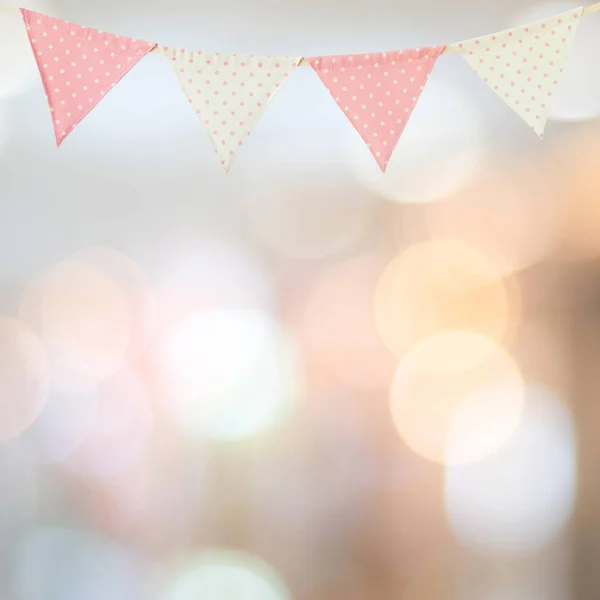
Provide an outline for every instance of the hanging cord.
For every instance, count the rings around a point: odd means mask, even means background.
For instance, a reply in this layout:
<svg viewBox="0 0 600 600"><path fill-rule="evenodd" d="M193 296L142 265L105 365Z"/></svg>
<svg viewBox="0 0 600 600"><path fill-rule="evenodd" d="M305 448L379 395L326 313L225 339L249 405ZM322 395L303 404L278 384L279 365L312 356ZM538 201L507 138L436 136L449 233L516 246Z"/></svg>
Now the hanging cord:
<svg viewBox="0 0 600 600"><path fill-rule="evenodd" d="M585 15L600 11L600 1L594 4L584 7L582 14ZM19 14L20 12L19 8L0 5L0 12L5 12L15 14ZM449 44L444 51L444 53L451 53L457 51ZM309 64L304 57L299 62L298 66L309 66ZM159 46L157 46L151 51L154 53L160 53L161 51Z"/></svg>

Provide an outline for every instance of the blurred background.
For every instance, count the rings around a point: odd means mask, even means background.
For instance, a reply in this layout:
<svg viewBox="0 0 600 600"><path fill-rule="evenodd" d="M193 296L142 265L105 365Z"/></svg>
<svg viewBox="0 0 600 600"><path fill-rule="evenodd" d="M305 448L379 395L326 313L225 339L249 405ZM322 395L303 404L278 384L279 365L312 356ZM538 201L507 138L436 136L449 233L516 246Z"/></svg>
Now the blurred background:
<svg viewBox="0 0 600 600"><path fill-rule="evenodd" d="M441 56L385 175L311 69L298 69L281 90L226 176L164 57L150 54L97 106L57 152L42 86L18 15L0 16L0 596L4 600L590 600L598 597L600 549L600 404L596 407L600 335L600 14L584 17L542 143L457 55ZM443 0L194 2L190 0L31 0L27 8L130 37L201 49L252 53L306 55L384 50L457 41L542 18L575 6L567 2Z"/></svg>

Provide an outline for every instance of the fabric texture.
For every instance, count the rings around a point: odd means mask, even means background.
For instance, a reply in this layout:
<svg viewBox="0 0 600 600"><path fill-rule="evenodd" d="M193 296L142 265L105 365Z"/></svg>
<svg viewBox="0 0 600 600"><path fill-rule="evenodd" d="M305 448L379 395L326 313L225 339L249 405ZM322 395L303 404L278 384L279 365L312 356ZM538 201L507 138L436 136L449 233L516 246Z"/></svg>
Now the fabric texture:
<svg viewBox="0 0 600 600"><path fill-rule="evenodd" d="M583 8L577 8L533 24L453 44L452 48L459 53L492 90L499 96L542 138L547 120L553 96L580 22Z"/></svg>
<svg viewBox="0 0 600 600"><path fill-rule="evenodd" d="M307 60L352 124L366 143L381 169L385 172L392 154L405 127L420 97L429 76L439 56L446 46L438 46L379 53L314 57Z"/></svg>
<svg viewBox="0 0 600 600"><path fill-rule="evenodd" d="M52 117L57 146L61 144L73 129L99 102L156 44L143 41L138 41L70 23L21 8L22 15L46 93Z"/></svg>
<svg viewBox="0 0 600 600"><path fill-rule="evenodd" d="M165 46L161 51L169 60L189 101L206 130L224 168L228 171L236 154L271 101L276 92L300 62L301 57L286 57L252 56L196 51Z"/></svg>

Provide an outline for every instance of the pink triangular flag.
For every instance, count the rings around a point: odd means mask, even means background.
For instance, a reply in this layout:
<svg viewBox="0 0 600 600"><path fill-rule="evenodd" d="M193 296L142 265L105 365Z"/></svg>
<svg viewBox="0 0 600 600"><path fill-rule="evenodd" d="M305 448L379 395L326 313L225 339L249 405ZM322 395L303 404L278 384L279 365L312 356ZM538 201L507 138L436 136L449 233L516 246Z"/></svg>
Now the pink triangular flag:
<svg viewBox="0 0 600 600"><path fill-rule="evenodd" d="M70 23L21 8L23 18L47 96L58 146L74 128L99 102L156 44L123 37Z"/></svg>
<svg viewBox="0 0 600 600"><path fill-rule="evenodd" d="M381 169L385 172L391 156L421 94L431 71L445 46L366 54L314 57L306 59L310 64L370 149Z"/></svg>

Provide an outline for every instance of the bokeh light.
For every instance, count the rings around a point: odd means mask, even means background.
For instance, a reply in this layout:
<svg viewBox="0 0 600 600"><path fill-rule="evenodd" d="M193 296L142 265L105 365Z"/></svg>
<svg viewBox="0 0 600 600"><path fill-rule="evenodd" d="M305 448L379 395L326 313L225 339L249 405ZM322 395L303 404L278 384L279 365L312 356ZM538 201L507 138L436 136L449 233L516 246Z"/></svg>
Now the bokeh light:
<svg viewBox="0 0 600 600"><path fill-rule="evenodd" d="M470 96L459 88L432 77L428 83L390 161L386 173L382 174L374 160L365 161L361 152L361 161L356 156L356 165L360 181L369 189L389 200L401 202L427 202L440 199L446 196L470 178L480 163L483 150L483 141L481 115L479 107Z"/></svg>
<svg viewBox="0 0 600 600"><path fill-rule="evenodd" d="M199 598L203 600L237 600L241 598L256 600L291 600L292 597L280 575L268 564L257 557L239 552L215 551L206 551L200 555L179 573L168 592L165 600L195 600Z"/></svg>
<svg viewBox="0 0 600 600"><path fill-rule="evenodd" d="M505 265L495 257L486 255L455 239L441 238L414 245L399 254L386 268L378 281L374 302L375 322L381 339L396 356L401 357L416 343L439 331L468 329L478 332L499 341L508 339L518 321L520 310L519 291L515 281L500 279Z"/></svg>
<svg viewBox="0 0 600 600"><path fill-rule="evenodd" d="M21 600L73 600L77 599L96 600L107 598L114 600L146 600L154 583L145 571L143 562L136 554L97 533L56 527L39 527L28 531L22 538L16 553L16 567L14 571L14 588Z"/></svg>
<svg viewBox="0 0 600 600"><path fill-rule="evenodd" d="M131 328L128 348L126 356L128 360L134 359L148 344L154 332L156 316L156 299L145 274L137 263L129 257L111 248L102 246L95 246L81 249L77 251L71 256L71 260L80 262L90 267L95 271L105 276L117 285L119 289L126 297L130 308L131 318Z"/></svg>
<svg viewBox="0 0 600 600"><path fill-rule="evenodd" d="M551 176L525 157L520 158L520 166L515 166L510 160L498 157L492 166L488 165L444 202L428 207L425 218L427 230L432 238L453 237L489 257L494 257L500 274L506 275L538 263L551 253L559 243L564 216L563 206Z"/></svg>
<svg viewBox="0 0 600 600"><path fill-rule="evenodd" d="M26 322L39 325L40 334L51 358L53 373L53 386L60 390L71 391L86 389L117 371L124 362L131 331L131 316L125 296L110 279L77 261L67 260L58 264L28 287L20 313Z"/></svg>
<svg viewBox="0 0 600 600"><path fill-rule="evenodd" d="M89 477L106 477L113 476L129 468L139 457L151 432L153 417L145 384L132 369L125 369L98 385L98 414L90 432L66 460L66 466L73 471Z"/></svg>
<svg viewBox="0 0 600 600"><path fill-rule="evenodd" d="M164 330L180 320L200 310L216 308L227 308L270 309L274 304L274 295L265 271L258 260L251 251L231 241L214 236L205 235L201 243L197 242L183 245L173 242L174 248L169 250L168 257L160 268L157 286L157 294L160 330Z"/></svg>
<svg viewBox="0 0 600 600"><path fill-rule="evenodd" d="M518 369L513 360L490 339L470 332L447 332L433 336L414 348L400 363L391 387L391 412L396 427L404 442L415 452L428 460L449 464L460 464L479 461L501 448L514 432L520 420L523 402L523 383ZM460 436L452 434L459 429Z"/></svg>
<svg viewBox="0 0 600 600"><path fill-rule="evenodd" d="M446 469L446 509L452 529L462 543L481 552L503 556L534 552L550 542L562 531L573 510L576 487L576 435L569 411L561 401L549 390L531 386L527 390L525 406L522 419L515 433L496 454L477 464Z"/></svg>
<svg viewBox="0 0 600 600"><path fill-rule="evenodd" d="M165 368L167 408L183 431L191 435L225 440L242 438L260 433L275 423L296 400L301 382L298 361L294 348L279 324L268 313L252 310L213 309L193 315L175 326L167 335L162 356Z"/></svg>
<svg viewBox="0 0 600 600"><path fill-rule="evenodd" d="M53 389L63 392L78 392L87 390L119 370L124 366L135 348L143 342L147 334L145 329L147 304L139 298L144 297L144 288L140 286L141 275L130 259L109 249L93 248L78 253L50 268L31 283L25 292L20 309L21 318L40 335L51 360L53 375Z"/></svg>
<svg viewBox="0 0 600 600"><path fill-rule="evenodd" d="M600 64L598 57L600 53L600 38L597 33L597 24L593 15L589 18L584 18L579 25L575 39L569 53L569 57L560 78L556 94L551 106L550 119L568 121L581 121L595 118L600 115L600 82L597 75ZM579 8L581 3L571 1L561 2L539 2L520 11L513 19L514 25L522 25L544 19L571 9Z"/></svg>
<svg viewBox="0 0 600 600"><path fill-rule="evenodd" d="M396 366L395 358L382 343L376 330L372 307L372 300L376 282L383 265L381 258L374 254L363 254L358 257L343 261L324 270L311 285L304 307L304 313L298 335L306 346L310 357L338 381L362 389L374 389L388 386Z"/></svg>
<svg viewBox="0 0 600 600"><path fill-rule="evenodd" d="M43 409L49 391L51 376L49 361L40 340L21 321L0 315L0 442L17 436L29 427L35 420Z"/></svg>
<svg viewBox="0 0 600 600"><path fill-rule="evenodd" d="M0 163L0 312L13 317L0 317L0 600L567 600L595 598L600 549L598 427L595 408L599 263L571 264L557 260L600 258L600 124L548 123L552 133L542 145L455 53L441 58L384 175L311 68L297 69L255 132L250 151L226 179L171 74L160 54L145 58L99 110L64 152L46 155L52 140L41 80L20 17L0 15ZM354 2L269 9L269 3L246 3L240 12L215 3L205 47L220 45L218 30L234 31L238 48L266 53L314 47L327 54L391 47L402 37L404 47L492 32L526 6L433 1L430 6L389 2L369 12ZM30 1L34 10L127 35L153 39L171 33L172 43L192 48L203 10L199 3L145 3L142 12L115 10L116 3ZM560 120L579 121L600 115L598 14L583 19L551 113ZM114 137L143 103L138 142L114 145ZM536 14L520 13L519 24L575 5L532 0ZM336 36L307 35L306 19L323 23L336 20ZM164 118L166 136L151 124ZM561 399L572 404L573 422Z"/></svg>

